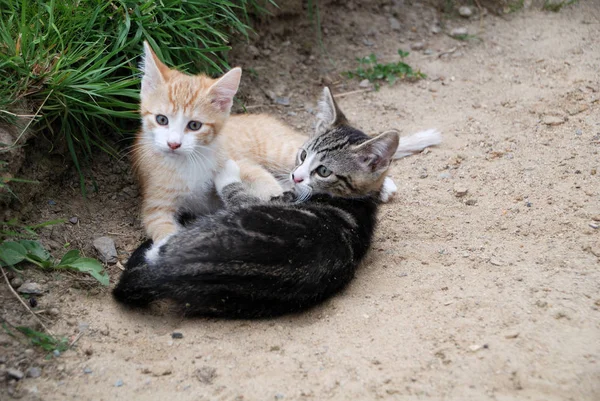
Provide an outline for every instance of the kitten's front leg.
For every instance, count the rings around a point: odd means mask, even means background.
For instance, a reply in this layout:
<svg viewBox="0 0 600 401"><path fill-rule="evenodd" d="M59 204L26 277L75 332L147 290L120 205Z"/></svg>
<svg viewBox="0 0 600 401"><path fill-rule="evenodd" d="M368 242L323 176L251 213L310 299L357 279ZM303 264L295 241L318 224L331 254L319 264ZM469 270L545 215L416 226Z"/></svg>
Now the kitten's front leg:
<svg viewBox="0 0 600 401"><path fill-rule="evenodd" d="M222 199L227 208L241 204L254 203L260 202L260 199L249 194L248 193L241 181L240 170L236 162L232 160L227 160L224 167L217 174L214 181L217 192Z"/></svg>
<svg viewBox="0 0 600 401"><path fill-rule="evenodd" d="M145 202L142 208L143 224L147 233L152 239L156 243L164 238L173 234L178 231L178 225L175 219L176 210L173 205L175 206L176 198L167 200L163 199L159 204L154 204L151 202Z"/></svg>

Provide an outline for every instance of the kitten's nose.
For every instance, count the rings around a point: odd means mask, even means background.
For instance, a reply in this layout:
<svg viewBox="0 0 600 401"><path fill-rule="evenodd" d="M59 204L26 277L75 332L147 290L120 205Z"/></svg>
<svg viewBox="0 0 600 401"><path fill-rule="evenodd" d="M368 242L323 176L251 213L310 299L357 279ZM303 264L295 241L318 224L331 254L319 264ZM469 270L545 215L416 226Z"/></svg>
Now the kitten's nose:
<svg viewBox="0 0 600 401"><path fill-rule="evenodd" d="M299 183L303 182L303 178L299 178L294 176L294 174L292 174L292 178L295 183Z"/></svg>
<svg viewBox="0 0 600 401"><path fill-rule="evenodd" d="M181 143L173 142L167 142L168 145L170 149L174 150L178 149L181 145Z"/></svg>

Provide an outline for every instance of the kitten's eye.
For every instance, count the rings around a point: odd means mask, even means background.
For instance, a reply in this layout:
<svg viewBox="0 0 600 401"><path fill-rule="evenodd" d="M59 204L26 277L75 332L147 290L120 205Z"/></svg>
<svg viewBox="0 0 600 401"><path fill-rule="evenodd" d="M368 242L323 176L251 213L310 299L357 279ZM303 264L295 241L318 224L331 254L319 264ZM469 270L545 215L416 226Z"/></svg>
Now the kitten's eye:
<svg viewBox="0 0 600 401"><path fill-rule="evenodd" d="M305 159L307 155L307 152L304 150L302 150L299 156L301 162L303 162Z"/></svg>
<svg viewBox="0 0 600 401"><path fill-rule="evenodd" d="M199 130L202 126L202 123L198 121L190 121L187 126L189 130L195 131Z"/></svg>
<svg viewBox="0 0 600 401"><path fill-rule="evenodd" d="M167 117L163 115L157 115L156 118L156 122L160 125L164 126L168 124L169 121Z"/></svg>
<svg viewBox="0 0 600 401"><path fill-rule="evenodd" d="M333 172L325 167L326 166L320 165L316 170L317 174L324 178L330 176L332 173Z"/></svg>

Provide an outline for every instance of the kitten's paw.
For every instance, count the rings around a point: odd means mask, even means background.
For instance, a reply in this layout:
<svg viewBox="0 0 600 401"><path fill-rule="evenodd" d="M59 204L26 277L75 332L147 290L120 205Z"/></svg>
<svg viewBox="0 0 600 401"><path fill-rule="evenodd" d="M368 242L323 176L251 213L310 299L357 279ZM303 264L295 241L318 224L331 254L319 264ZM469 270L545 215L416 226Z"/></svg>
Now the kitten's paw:
<svg viewBox="0 0 600 401"><path fill-rule="evenodd" d="M146 258L147 263L152 263L156 261L158 259L160 250L161 247L166 244L172 235L168 235L159 241L153 244L148 250L145 255L145 260Z"/></svg>
<svg viewBox="0 0 600 401"><path fill-rule="evenodd" d="M216 176L214 181L217 192L221 193L224 188L229 185L235 183L241 182L240 173L239 167L235 161L231 160L227 160L222 170L218 172Z"/></svg>
<svg viewBox="0 0 600 401"><path fill-rule="evenodd" d="M386 177L383 183L383 185L380 194L380 200L384 203L386 203L393 198L397 191L397 187L391 178L387 177Z"/></svg>

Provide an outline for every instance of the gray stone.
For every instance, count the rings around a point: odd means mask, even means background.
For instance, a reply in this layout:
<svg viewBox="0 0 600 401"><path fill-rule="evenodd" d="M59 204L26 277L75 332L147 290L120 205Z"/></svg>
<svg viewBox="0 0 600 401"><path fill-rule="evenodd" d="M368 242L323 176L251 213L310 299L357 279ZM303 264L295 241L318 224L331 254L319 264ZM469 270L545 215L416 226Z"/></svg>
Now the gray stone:
<svg viewBox="0 0 600 401"><path fill-rule="evenodd" d="M468 192L468 189L460 184L456 184L453 190L456 197L461 197L465 196Z"/></svg>
<svg viewBox="0 0 600 401"><path fill-rule="evenodd" d="M26 294L39 295L43 293L43 289L40 284L33 282L26 282L20 286L17 290L19 293Z"/></svg>
<svg viewBox="0 0 600 401"><path fill-rule="evenodd" d="M42 372L41 368L37 367L32 367L28 369L26 373L26 376L30 378L37 378L41 376Z"/></svg>
<svg viewBox="0 0 600 401"><path fill-rule="evenodd" d="M460 16L467 18L471 17L473 14L473 12L471 8L467 6L461 6L458 11Z"/></svg>
<svg viewBox="0 0 600 401"><path fill-rule="evenodd" d="M425 48L425 43L423 42L415 42L410 45L411 50L413 50L417 51L422 50Z"/></svg>
<svg viewBox="0 0 600 401"><path fill-rule="evenodd" d="M398 19L394 18L395 17L391 17L389 18L390 28L395 31L400 31L401 29L401 25Z"/></svg>
<svg viewBox="0 0 600 401"><path fill-rule="evenodd" d="M437 34L441 32L441 27L438 25L434 25L430 28L430 32L433 34Z"/></svg>
<svg viewBox="0 0 600 401"><path fill-rule="evenodd" d="M10 283L13 288L19 288L22 284L23 286L23 281L22 279L18 277L14 277L11 281Z"/></svg>
<svg viewBox="0 0 600 401"><path fill-rule="evenodd" d="M285 106L289 106L290 104L290 98L288 97L276 97L274 101L275 103L276 104Z"/></svg>
<svg viewBox="0 0 600 401"><path fill-rule="evenodd" d="M367 88L371 86L371 84L369 80L368 79L364 79L359 83L359 87L363 88Z"/></svg>
<svg viewBox="0 0 600 401"><path fill-rule="evenodd" d="M454 37L465 36L463 35L468 35L468 29L465 27L458 27L460 28L455 28L450 32L450 36Z"/></svg>
<svg viewBox="0 0 600 401"><path fill-rule="evenodd" d="M12 368L8 368L6 372L9 377L18 380L20 380L24 378L24 373L21 371L17 369Z"/></svg>
<svg viewBox="0 0 600 401"><path fill-rule="evenodd" d="M114 241L109 237L99 237L94 240L93 243L94 248L96 249L99 255L101 261L105 263L113 264L117 262L117 253Z"/></svg>
<svg viewBox="0 0 600 401"><path fill-rule="evenodd" d="M546 125L551 126L555 126L563 124L565 122L564 118L556 116L551 115L547 115L542 118L542 122Z"/></svg>
<svg viewBox="0 0 600 401"><path fill-rule="evenodd" d="M74 225L78 223L79 220L78 217L74 216L74 217L69 218L69 222Z"/></svg>

